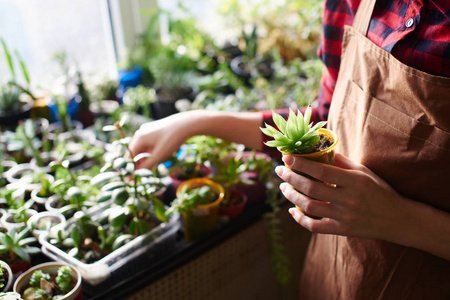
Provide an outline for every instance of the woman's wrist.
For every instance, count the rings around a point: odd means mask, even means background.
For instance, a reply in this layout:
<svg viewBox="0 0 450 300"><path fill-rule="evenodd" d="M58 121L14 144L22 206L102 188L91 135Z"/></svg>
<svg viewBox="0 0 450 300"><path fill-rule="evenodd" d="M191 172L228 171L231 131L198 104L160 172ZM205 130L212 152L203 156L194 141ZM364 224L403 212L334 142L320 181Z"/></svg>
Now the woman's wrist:
<svg viewBox="0 0 450 300"><path fill-rule="evenodd" d="M396 224L388 234L388 240L406 246L411 247L425 251L445 259L450 260L450 214L444 211L423 203L402 197L398 204L401 208L396 219Z"/></svg>
<svg viewBox="0 0 450 300"><path fill-rule="evenodd" d="M258 112L229 112L217 111L195 110L182 113L181 117L182 121L182 125L186 127L182 134L187 138L194 135L208 135L224 139L233 142L243 144L250 148L258 149L261 148L261 133L259 129L261 122L262 115ZM175 119L178 116L174 115Z"/></svg>

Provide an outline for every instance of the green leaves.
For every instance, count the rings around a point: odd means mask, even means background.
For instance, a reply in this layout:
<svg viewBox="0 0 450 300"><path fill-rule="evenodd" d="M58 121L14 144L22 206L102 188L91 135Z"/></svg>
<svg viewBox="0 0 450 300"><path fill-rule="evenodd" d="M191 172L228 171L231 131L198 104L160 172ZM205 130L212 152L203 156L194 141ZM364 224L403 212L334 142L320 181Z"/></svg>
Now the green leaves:
<svg viewBox="0 0 450 300"><path fill-rule="evenodd" d="M16 75L11 55L8 49L4 40L2 39L0 39L4 53L6 61L10 70L11 74L13 78L14 80Z"/></svg>
<svg viewBox="0 0 450 300"><path fill-rule="evenodd" d="M67 266L61 266L58 270L56 278L55 277L56 282L61 289L62 292L65 293L69 292L71 287L71 284L74 280L71 274L71 269Z"/></svg>
<svg viewBox="0 0 450 300"><path fill-rule="evenodd" d="M36 254L40 252L40 248L31 246L29 245L37 242L36 238L29 236L30 232L30 228L26 228L21 231L17 233L14 227L6 233L0 232L0 254L9 253L10 257L9 257L13 262L17 257L20 259L29 262L30 260L30 255Z"/></svg>
<svg viewBox="0 0 450 300"><path fill-rule="evenodd" d="M279 151L290 154L301 154L313 152L314 146L320 141L319 131L327 122L323 121L319 122L313 126L310 122L312 109L308 106L303 116L300 110L297 110L297 114L291 109L290 109L287 121L280 115L274 112L273 113L273 120L278 129L268 124L265 124L265 128L260 128L263 133L268 136L274 139L265 143L268 147L276 147Z"/></svg>

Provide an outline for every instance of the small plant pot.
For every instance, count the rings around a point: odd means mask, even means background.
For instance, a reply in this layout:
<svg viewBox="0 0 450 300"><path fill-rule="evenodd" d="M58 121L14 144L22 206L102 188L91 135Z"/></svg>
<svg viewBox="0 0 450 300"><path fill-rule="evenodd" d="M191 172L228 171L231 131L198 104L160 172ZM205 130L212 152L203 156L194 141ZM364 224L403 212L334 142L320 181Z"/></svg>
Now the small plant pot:
<svg viewBox="0 0 450 300"><path fill-rule="evenodd" d="M31 268L31 262L26 261L22 260L16 260L13 262L9 262L9 265L13 273L13 277L16 278L22 274L24 272Z"/></svg>
<svg viewBox="0 0 450 300"><path fill-rule="evenodd" d="M3 278L5 278L4 287L0 289L0 292L7 292L11 290L13 285L14 279L13 271L12 270L10 266L5 262L1 260L0 259L0 264L3 269Z"/></svg>
<svg viewBox="0 0 450 300"><path fill-rule="evenodd" d="M17 165L17 164L15 161L11 160L3 160L2 162L4 171L0 174L0 187L2 187L6 185L9 182L7 178L6 177L6 173L13 167Z"/></svg>
<svg viewBox="0 0 450 300"><path fill-rule="evenodd" d="M179 175L183 172L181 172L179 167L175 167L170 171L169 176L171 178L172 182L172 186L175 192L176 191L177 191L179 187L182 183L191 178L183 178ZM212 173L212 168L208 167L209 166L202 165L198 173L195 177L196 178L204 178L209 177Z"/></svg>
<svg viewBox="0 0 450 300"><path fill-rule="evenodd" d="M34 189L36 190L32 190L30 195L31 201L32 199L37 206L38 210L38 211L42 211L46 209L45 206L45 204L53 199L58 197L58 196L54 194L47 197L45 196L40 196L39 193L40 190L38 189Z"/></svg>
<svg viewBox="0 0 450 300"><path fill-rule="evenodd" d="M334 165L335 157L335 148L339 140L337 134L330 130L329 129L321 128L319 131L319 135L324 136L333 141L331 145L328 148L318 152L309 153L305 154L290 154L291 156L295 156L300 157L319 162L327 164ZM285 155L285 153L282 154Z"/></svg>
<svg viewBox="0 0 450 300"><path fill-rule="evenodd" d="M191 242L195 241L205 236L211 232L216 228L218 220L220 203L221 203L224 197L224 189L220 184L206 178L195 178L184 181L179 187L176 192L178 198L185 185L188 185L191 189L203 186L208 185L220 196L212 203L197 206L197 207L181 214L185 231L185 237L186 241Z"/></svg>
<svg viewBox="0 0 450 300"><path fill-rule="evenodd" d="M27 177L27 175L38 172L40 170L37 166L30 163L20 163L22 164L17 164L11 167L8 171L4 173L5 178L11 183L15 183L19 182L22 178L23 177ZM30 183L28 182L24 182L28 184Z"/></svg>
<svg viewBox="0 0 450 300"><path fill-rule="evenodd" d="M52 151L48 152L41 152L42 165L40 166L37 161L36 158L32 158L29 163L39 168L44 172L50 174L54 173L53 172L49 166L49 165L52 161L56 161L59 159L58 154L56 151Z"/></svg>
<svg viewBox="0 0 450 300"><path fill-rule="evenodd" d="M50 212L59 213L61 214L67 219L71 218L74 214L76 212L70 204L63 204L61 199L58 197L54 197L49 199L49 200L45 202L45 209Z"/></svg>
<svg viewBox="0 0 450 300"><path fill-rule="evenodd" d="M33 103L31 102L33 101L20 101L21 103L20 107L18 109L10 111L1 111L0 114L0 126L4 130L8 130L15 131L16 127L17 127L20 120L25 120L29 118Z"/></svg>
<svg viewBox="0 0 450 300"><path fill-rule="evenodd" d="M83 124L79 121L75 120L71 120L71 124L73 129L73 131L65 131L62 126L60 122L54 122L49 124L48 131L48 139L52 141L56 141L57 139L62 140L67 140L73 138L76 134L77 131L82 129L83 128Z"/></svg>
<svg viewBox="0 0 450 300"><path fill-rule="evenodd" d="M56 212L44 211L34 215L28 220L27 224L32 230L33 235L38 239L41 234L45 232L51 232L55 230L55 228L63 228L66 223L66 218L60 213Z"/></svg>
<svg viewBox="0 0 450 300"><path fill-rule="evenodd" d="M32 275L34 271L40 270L45 273L48 273L52 275L56 275L58 270L62 266L68 266L71 270L71 275L74 279L75 285L69 292L63 295L58 298L60 300L82 300L82 278L80 273L77 268L63 263L57 262L51 262L49 263L43 263L29 269L18 277L14 284L14 292L17 292L23 296L24 291L29 287L29 282Z"/></svg>
<svg viewBox="0 0 450 300"><path fill-rule="evenodd" d="M264 200L266 195L266 188L265 184L258 179L259 172L251 171L246 171L239 177L245 180L255 182L251 185L237 185L235 190L238 190L247 196L248 204L251 205L258 203Z"/></svg>
<svg viewBox="0 0 450 300"><path fill-rule="evenodd" d="M219 211L220 215L228 217L230 219L236 218L237 217L243 213L248 201L248 198L246 194L238 190L233 190L231 193L231 198L232 200L230 205L224 205L222 201Z"/></svg>
<svg viewBox="0 0 450 300"><path fill-rule="evenodd" d="M23 229L26 225L27 226L26 222L15 222L14 219L13 215L9 213L5 213L7 214L3 214L0 220L3 227L10 231L11 228L15 228L17 233L22 227ZM26 212L28 219L37 214L37 211L33 209L27 209Z"/></svg>
<svg viewBox="0 0 450 300"><path fill-rule="evenodd" d="M324 135L329 139L333 141L331 145L328 148L321 151L307 154L288 154L295 157L300 157L315 161L326 164L334 165L335 157L335 148L337 144L339 139L336 133L328 129L322 128L319 131L319 135ZM301 172L295 171L295 172L304 176L311 179L316 180L316 179ZM296 205L297 209L298 209L304 213L304 211ZM319 218L316 216L306 214L309 216L315 218ZM285 165L290 169L290 166ZM285 155L285 153L282 154Z"/></svg>
<svg viewBox="0 0 450 300"><path fill-rule="evenodd" d="M252 170L248 170L239 176L246 181L251 181L255 183L251 185L237 185L236 189L242 192L247 195L249 206L264 200L266 196L266 185L265 181L260 179L261 167L257 165L252 168ZM255 159L264 160L269 163L273 166L272 157L267 154L263 152L256 152L253 154L252 151L246 151L242 153L242 160L246 163L251 160L254 154Z"/></svg>

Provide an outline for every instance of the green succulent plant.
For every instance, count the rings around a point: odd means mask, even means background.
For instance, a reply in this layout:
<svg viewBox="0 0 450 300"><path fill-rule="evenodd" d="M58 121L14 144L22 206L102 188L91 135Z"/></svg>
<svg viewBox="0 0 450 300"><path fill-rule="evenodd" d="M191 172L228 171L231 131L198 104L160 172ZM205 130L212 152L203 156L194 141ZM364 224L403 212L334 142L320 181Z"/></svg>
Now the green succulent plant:
<svg viewBox="0 0 450 300"><path fill-rule="evenodd" d="M304 154L313 152L314 148L320 141L319 130L328 122L322 121L317 123L313 126L312 121L310 124L311 111L311 107L307 106L304 116L299 109L296 114L291 108L289 114L287 122L281 115L274 112L272 114L274 122L278 129L266 123L265 124L265 128L260 128L263 133L268 136L275 139L264 143L270 147L275 147L280 151L287 154Z"/></svg>
<svg viewBox="0 0 450 300"><path fill-rule="evenodd" d="M14 227L5 233L0 231L0 255L4 255L13 262L17 260L19 261L21 260L29 262L31 258L30 255L35 255L41 252L39 247L29 246L37 242L36 238L30 235L31 229L26 227L19 232L18 233Z"/></svg>
<svg viewBox="0 0 450 300"><path fill-rule="evenodd" d="M171 207L166 211L166 215L169 215L175 211L182 213L195 208L200 205L208 204L213 202L217 199L218 195L213 191L209 185L204 185L200 187L192 188L188 185L184 185L182 189L179 197L174 200L171 204Z"/></svg>
<svg viewBox="0 0 450 300"><path fill-rule="evenodd" d="M2 86L0 86L0 112L8 112L12 111L17 110L20 108L20 97L22 93L22 90L18 87L14 85L10 84L6 84Z"/></svg>

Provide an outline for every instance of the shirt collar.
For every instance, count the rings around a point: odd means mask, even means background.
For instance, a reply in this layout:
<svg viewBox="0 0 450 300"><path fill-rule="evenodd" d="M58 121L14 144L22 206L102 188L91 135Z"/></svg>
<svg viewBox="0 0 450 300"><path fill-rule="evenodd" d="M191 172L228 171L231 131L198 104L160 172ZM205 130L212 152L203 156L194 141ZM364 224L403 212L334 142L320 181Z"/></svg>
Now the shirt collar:
<svg viewBox="0 0 450 300"><path fill-rule="evenodd" d="M446 17L450 19L450 2L447 0L431 0L439 11L441 11Z"/></svg>

